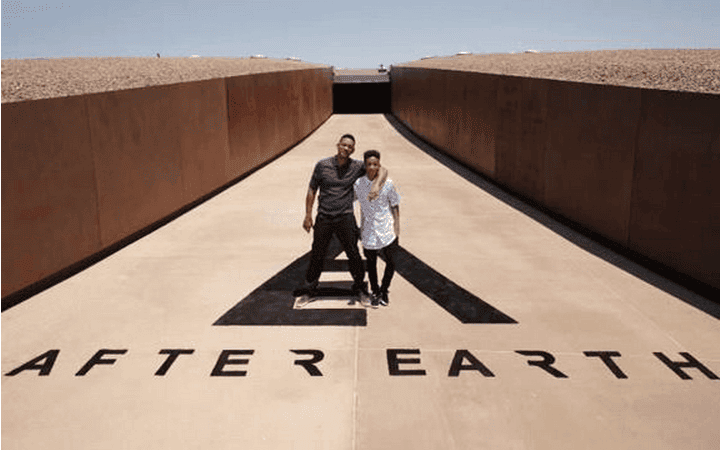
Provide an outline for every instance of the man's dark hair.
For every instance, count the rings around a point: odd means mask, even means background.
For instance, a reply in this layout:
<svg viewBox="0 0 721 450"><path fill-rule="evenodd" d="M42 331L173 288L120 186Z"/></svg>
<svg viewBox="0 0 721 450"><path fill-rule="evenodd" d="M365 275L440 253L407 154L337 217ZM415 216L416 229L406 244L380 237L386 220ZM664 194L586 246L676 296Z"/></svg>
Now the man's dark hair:
<svg viewBox="0 0 721 450"><path fill-rule="evenodd" d="M375 157L379 159L380 161L380 155L379 151L375 150L369 150L365 152L364 153L364 163L368 158L373 157Z"/></svg>
<svg viewBox="0 0 721 450"><path fill-rule="evenodd" d="M340 140L342 141L343 139L347 138L351 139L354 143L354 145L356 141L353 135L349 134L344 134L341 138Z"/></svg>

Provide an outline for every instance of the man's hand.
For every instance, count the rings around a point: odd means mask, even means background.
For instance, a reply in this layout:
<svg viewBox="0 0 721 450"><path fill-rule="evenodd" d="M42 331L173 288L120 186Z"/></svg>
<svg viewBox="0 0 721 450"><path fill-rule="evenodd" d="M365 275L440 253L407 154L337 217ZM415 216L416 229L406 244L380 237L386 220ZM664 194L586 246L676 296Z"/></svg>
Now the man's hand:
<svg viewBox="0 0 721 450"><path fill-rule="evenodd" d="M309 187L306 195L305 206L306 213L305 218L303 222L303 227L308 234L313 226L313 222L312 217L313 204L315 199L316 190Z"/></svg>
<svg viewBox="0 0 721 450"><path fill-rule="evenodd" d="M303 227L305 230L305 231L309 233L313 225L312 217L309 215L307 215L304 220L303 223Z"/></svg>
<svg viewBox="0 0 721 450"><path fill-rule="evenodd" d="M393 206L392 208L391 206L391 211L394 221L394 232L397 238L400 234L400 217L399 206Z"/></svg>
<svg viewBox="0 0 721 450"><path fill-rule="evenodd" d="M378 174L376 178L371 185L371 189L368 195L368 200L372 201L378 198L380 192L386 180L388 175L388 171L384 167L380 167Z"/></svg>

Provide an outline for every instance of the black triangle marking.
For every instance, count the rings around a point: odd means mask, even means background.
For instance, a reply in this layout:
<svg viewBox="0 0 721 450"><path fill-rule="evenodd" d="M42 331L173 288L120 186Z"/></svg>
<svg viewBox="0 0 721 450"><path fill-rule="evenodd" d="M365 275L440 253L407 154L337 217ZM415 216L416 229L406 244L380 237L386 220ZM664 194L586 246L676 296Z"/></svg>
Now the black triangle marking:
<svg viewBox="0 0 721 450"><path fill-rule="evenodd" d="M293 309L294 299L293 292L303 279L310 260L310 251L294 261L243 299L216 321L213 325L309 325L364 326L368 323L365 309ZM418 259L404 248L399 245L396 261L396 273L401 276L461 322L467 324L513 324L518 322L461 287ZM347 271L347 260L334 260L343 251L340 242L334 237L331 241L324 267L327 272Z"/></svg>

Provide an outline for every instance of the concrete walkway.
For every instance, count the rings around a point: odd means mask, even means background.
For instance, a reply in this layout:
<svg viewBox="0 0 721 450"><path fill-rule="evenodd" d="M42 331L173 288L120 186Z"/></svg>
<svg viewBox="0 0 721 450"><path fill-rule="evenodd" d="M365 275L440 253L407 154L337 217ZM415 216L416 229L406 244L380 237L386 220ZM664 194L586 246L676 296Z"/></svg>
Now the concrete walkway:
<svg viewBox="0 0 721 450"><path fill-rule="evenodd" d="M407 449L719 449L719 305L700 298L583 239L450 163L444 164L403 136L384 115L335 115L293 150L201 206L68 280L2 313L2 445L4 449ZM413 269L394 277L389 308L369 309L327 299L305 307L329 316L357 314L366 325L293 325L213 324L275 276L284 273L310 250L311 236L301 229L304 197L314 162L335 153L334 144L345 131L357 136L356 158L376 147L401 195L401 246L424 265L424 279L414 279ZM450 285L512 319L506 323L464 323L440 304ZM351 280L346 272L324 272L322 280ZM289 307L282 314L306 314ZM262 315L283 315L270 307Z"/></svg>

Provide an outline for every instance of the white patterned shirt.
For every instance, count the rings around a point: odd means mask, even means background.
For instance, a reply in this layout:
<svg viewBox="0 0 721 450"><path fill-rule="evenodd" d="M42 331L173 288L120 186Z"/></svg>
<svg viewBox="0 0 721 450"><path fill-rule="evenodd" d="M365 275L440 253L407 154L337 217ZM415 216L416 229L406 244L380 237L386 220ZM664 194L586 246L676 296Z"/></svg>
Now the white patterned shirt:
<svg viewBox="0 0 721 450"><path fill-rule="evenodd" d="M394 241L396 237L394 230L394 220L390 208L399 205L400 197L395 188L391 179L386 180L377 198L372 201L367 200L373 182L363 175L354 182L354 190L355 196L361 207L361 237L363 248L371 250L377 250L385 247Z"/></svg>

